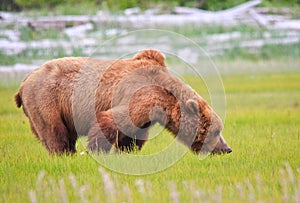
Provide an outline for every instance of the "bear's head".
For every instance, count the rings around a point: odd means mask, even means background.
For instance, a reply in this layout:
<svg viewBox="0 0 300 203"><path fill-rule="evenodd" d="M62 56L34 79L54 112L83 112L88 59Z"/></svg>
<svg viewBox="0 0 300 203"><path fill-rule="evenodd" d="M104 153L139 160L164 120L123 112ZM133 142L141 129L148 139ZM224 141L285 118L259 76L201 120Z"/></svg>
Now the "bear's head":
<svg viewBox="0 0 300 203"><path fill-rule="evenodd" d="M227 144L222 135L223 124L219 117L212 109L204 99L195 97L197 98L189 99L184 102L178 102L176 110L177 118L179 125L178 127L177 138L188 146L189 146L192 151L196 153L208 153L210 152L214 154L231 153L232 151L230 147Z"/></svg>

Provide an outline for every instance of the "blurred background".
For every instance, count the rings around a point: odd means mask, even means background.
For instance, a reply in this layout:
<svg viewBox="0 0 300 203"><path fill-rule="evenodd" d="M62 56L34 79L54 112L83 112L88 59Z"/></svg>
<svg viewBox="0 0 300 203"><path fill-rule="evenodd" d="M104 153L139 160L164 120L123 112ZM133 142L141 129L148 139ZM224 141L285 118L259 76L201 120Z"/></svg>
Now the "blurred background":
<svg viewBox="0 0 300 203"><path fill-rule="evenodd" d="M300 0L254 0L250 1L240 0L176 0L172 1L150 0L132 0L128 1L96 0L82 1L68 0L63 1L55 0L2 0L0 7L0 77L2 83L19 82L26 73L50 59L69 56L86 56L102 58L116 58L125 57L145 48L154 48L179 57L201 69L206 63L204 57L211 57L219 70L223 74L250 72L254 73L258 72L291 71L299 70L300 42ZM167 62L170 67L180 73L191 74L187 68L183 68L176 57L168 57ZM202 51L191 46L184 36L200 47ZM152 32L133 32L142 29L153 29ZM154 30L168 31L173 34L153 31ZM174 33L180 34L178 38L174 39Z"/></svg>

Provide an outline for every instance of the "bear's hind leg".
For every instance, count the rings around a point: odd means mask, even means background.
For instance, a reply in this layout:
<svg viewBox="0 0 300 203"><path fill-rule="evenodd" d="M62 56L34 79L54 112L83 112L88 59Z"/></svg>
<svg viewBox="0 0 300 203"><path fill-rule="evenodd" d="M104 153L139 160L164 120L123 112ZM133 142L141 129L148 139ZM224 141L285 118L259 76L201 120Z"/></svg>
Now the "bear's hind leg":
<svg viewBox="0 0 300 203"><path fill-rule="evenodd" d="M76 152L76 148L77 134L75 130L75 132L73 131L70 132L70 130L68 134L69 136L69 151L70 153L74 153Z"/></svg>
<svg viewBox="0 0 300 203"><path fill-rule="evenodd" d="M43 117L35 115L35 117L34 118L30 118L31 128L34 134L36 134L39 139L51 154L56 153L62 154L63 153L71 153L75 152L75 147L76 137L70 143L70 136L68 131L66 127L61 119L58 119L54 122L50 121L46 122L46 121Z"/></svg>
<svg viewBox="0 0 300 203"><path fill-rule="evenodd" d="M71 153L71 154L76 152L76 143L77 135L72 133L70 134L68 130L62 121L57 121L57 122L50 124L45 125L45 126L42 131L40 129L42 139L41 140L49 152L49 153L53 154L55 153L59 154L66 153Z"/></svg>
<svg viewBox="0 0 300 203"><path fill-rule="evenodd" d="M51 128L51 132L49 137L47 138L46 139L46 143L49 149L50 153L69 153L71 152L70 149L69 134L66 128L62 122L57 122L57 123L52 125Z"/></svg>

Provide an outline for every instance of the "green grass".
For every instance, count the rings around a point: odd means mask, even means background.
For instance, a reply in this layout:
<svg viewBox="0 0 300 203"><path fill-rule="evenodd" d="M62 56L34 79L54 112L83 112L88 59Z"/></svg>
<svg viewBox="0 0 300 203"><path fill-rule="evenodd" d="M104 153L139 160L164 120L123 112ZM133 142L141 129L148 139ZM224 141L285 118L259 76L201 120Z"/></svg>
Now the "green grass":
<svg viewBox="0 0 300 203"><path fill-rule="evenodd" d="M20 38L21 40L26 42L29 41L36 41L44 39L49 39L56 40L61 39L59 40L67 39L67 37L62 31L55 29L49 29L39 30L35 30L27 26L24 26L20 28L20 34L21 32Z"/></svg>
<svg viewBox="0 0 300 203"><path fill-rule="evenodd" d="M92 2L81 2L75 1L77 2L64 2L63 4L59 4L55 6L44 5L39 8L29 8L31 9L24 8L23 11L27 15L33 17L41 16L58 15L91 15L96 14L99 10L104 9L106 8Z"/></svg>
<svg viewBox="0 0 300 203"><path fill-rule="evenodd" d="M44 1L27 1L17 0L18 4L22 10L34 16L37 15L49 15L49 13L53 15L70 15L93 14L100 10L108 9L113 12L120 12L127 8L139 7L143 10L151 8L162 8L164 12L171 11L174 6L195 7L195 0L181 1L183 0L175 1L158 1L160 0L150 1L133 0L127 1L120 1L116 2L112 0L100 1L95 0L83 1L77 1L71 0L46 2ZM206 10L215 11L231 8L247 1L248 0L227 0L221 2L217 0L211 0L204 3L201 8ZM280 0L266 0L261 3L260 7L268 7L275 8L288 7L295 11L299 11L299 1L295 0L290 0L286 1ZM4 10L11 10L11 8L6 1L0 8Z"/></svg>
<svg viewBox="0 0 300 203"><path fill-rule="evenodd" d="M22 110L16 108L12 97L17 90L16 86L0 87L0 202L27 202L37 200L36 202L81 202L113 202L175 202L176 198L183 202L245 202L249 201L260 202L294 202L299 201L300 191L300 161L299 157L300 151L300 72L285 73L275 73L224 75L223 79L227 100L226 119L223 134L233 150L232 154L221 156L212 156L202 160L193 154L189 152L172 166L160 172L149 175L136 176L113 172L100 165L88 154L81 155L78 153L72 156L50 156L30 131L28 120L23 114ZM150 154L159 151L174 139L166 131L147 142L142 151L133 154ZM130 161L125 167L138 168L149 167L151 163L143 165L133 165ZM186 79L193 87L200 83L198 79L190 77ZM78 152L85 151L83 142L78 142ZM114 155L116 160L124 158L124 155ZM202 92L204 88L198 87L197 91Z"/></svg>

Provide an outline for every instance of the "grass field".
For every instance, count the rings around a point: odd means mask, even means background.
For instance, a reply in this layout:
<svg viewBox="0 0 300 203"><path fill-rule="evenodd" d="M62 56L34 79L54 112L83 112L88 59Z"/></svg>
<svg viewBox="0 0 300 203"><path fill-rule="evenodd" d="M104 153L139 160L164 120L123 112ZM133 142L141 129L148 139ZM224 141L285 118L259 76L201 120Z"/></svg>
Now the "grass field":
<svg viewBox="0 0 300 203"><path fill-rule="evenodd" d="M223 156L210 156L203 160L189 152L172 166L160 172L149 175L137 176L120 174L109 170L100 165L88 154L80 155L80 152L85 150L80 141L77 147L78 153L72 156L50 156L30 131L29 123L21 110L16 108L12 97L19 87L13 86L0 86L0 202L300 202L300 76L300 72L279 72L275 73L247 74L227 74L222 77L226 93L227 102L225 128L222 134L233 149L233 153ZM141 152L135 152L142 154L159 151L161 147L173 140L166 131L148 142ZM189 78L192 87L197 87L197 78ZM129 162L127 167L148 167L146 166L133 166Z"/></svg>

